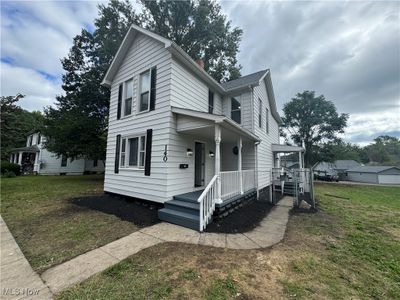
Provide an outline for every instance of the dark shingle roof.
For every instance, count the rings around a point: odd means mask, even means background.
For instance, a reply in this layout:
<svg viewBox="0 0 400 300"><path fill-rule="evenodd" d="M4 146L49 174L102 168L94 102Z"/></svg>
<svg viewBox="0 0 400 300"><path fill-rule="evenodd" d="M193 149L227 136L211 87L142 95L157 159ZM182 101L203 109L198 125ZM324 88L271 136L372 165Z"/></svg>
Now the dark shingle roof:
<svg viewBox="0 0 400 300"><path fill-rule="evenodd" d="M359 167L360 165L361 164L353 160L336 160L334 164L335 164L335 169L344 170Z"/></svg>
<svg viewBox="0 0 400 300"><path fill-rule="evenodd" d="M252 84L258 83L259 81L268 70L263 70L247 75L243 76L237 79L222 83L221 84L224 89L229 90L237 88L244 87L248 86Z"/></svg>
<svg viewBox="0 0 400 300"><path fill-rule="evenodd" d="M399 167L391 166L362 166L358 167L347 170L347 172L352 172L369 173L379 173L386 170L393 168L397 168Z"/></svg>

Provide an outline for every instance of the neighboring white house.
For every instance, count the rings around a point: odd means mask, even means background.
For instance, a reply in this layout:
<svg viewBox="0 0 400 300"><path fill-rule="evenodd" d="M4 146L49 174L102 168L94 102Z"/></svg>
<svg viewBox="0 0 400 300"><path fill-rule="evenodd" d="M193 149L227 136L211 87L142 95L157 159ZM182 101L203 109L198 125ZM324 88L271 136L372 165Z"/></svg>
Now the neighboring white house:
<svg viewBox="0 0 400 300"><path fill-rule="evenodd" d="M367 183L388 184L400 184L400 168L393 166L361 166L359 167L353 168L346 171L349 179L351 181L363 182Z"/></svg>
<svg viewBox="0 0 400 300"><path fill-rule="evenodd" d="M45 137L39 132L35 132L27 136L26 145L27 146L13 149L10 158L10 162L16 163L20 165L24 173L34 173L44 175L76 175L83 174L85 171L90 172L99 173L104 172L104 165L103 161L97 161L85 159L77 159L73 160L65 157L64 156L58 157L53 153L44 148Z"/></svg>
<svg viewBox="0 0 400 300"><path fill-rule="evenodd" d="M277 161L274 154L291 149L302 154L303 148L278 145L285 148L274 149L273 144L279 144L279 125L282 121L277 111L272 84L270 70L263 70L219 85L204 69L200 62L195 62L176 44L156 34L133 25L125 37L102 83L111 90L104 191L166 204L159 214L162 219L190 227L203 229L210 219L214 209L239 197L250 194L271 199L271 172Z"/></svg>

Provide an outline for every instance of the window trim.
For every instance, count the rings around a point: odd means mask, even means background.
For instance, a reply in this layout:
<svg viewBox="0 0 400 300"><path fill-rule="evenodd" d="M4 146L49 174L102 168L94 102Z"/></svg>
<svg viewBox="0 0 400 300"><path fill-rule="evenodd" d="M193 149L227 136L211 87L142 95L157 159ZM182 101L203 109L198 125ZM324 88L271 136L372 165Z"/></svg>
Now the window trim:
<svg viewBox="0 0 400 300"><path fill-rule="evenodd" d="M258 115L259 114L258 118L259 128L262 128L262 100L259 98L258 97L259 103L259 111Z"/></svg>
<svg viewBox="0 0 400 300"><path fill-rule="evenodd" d="M150 111L151 91L151 79L153 67L152 67L145 70L139 74L138 83L138 94L137 109L137 114L149 112ZM142 83L141 76L148 72L149 74L149 90L143 93L141 91L142 87ZM144 93L148 93L148 103L147 110L141 110L141 100L142 94L146 94Z"/></svg>
<svg viewBox="0 0 400 300"><path fill-rule="evenodd" d="M146 150L147 139L145 133L140 133L142 134L137 134L121 136L120 155L119 166L121 169L130 170L142 170L145 168ZM137 155L137 165L129 165L130 147L129 139L133 139L135 138L139 139L138 140ZM140 162L140 154L143 153L143 164L141 167ZM142 137L144 140L144 147L142 151L141 149L141 141ZM124 156L124 164L122 164L122 156ZM125 149L123 149L123 144L125 144Z"/></svg>
<svg viewBox="0 0 400 300"><path fill-rule="evenodd" d="M231 116L230 116L232 120L236 122L237 124L241 124L242 119L241 118L241 101L236 97L231 97ZM240 122L237 122L237 121L233 119L232 113L237 111L240 112ZM239 109L235 110L232 109L233 104L233 100L237 101L239 104Z"/></svg>
<svg viewBox="0 0 400 300"><path fill-rule="evenodd" d="M133 108L133 104L134 86L134 81L133 77L126 80L122 83L122 89L123 89L122 93L123 97L121 105L121 119L124 118L131 116L132 116ZM126 100L130 98L127 98L127 86L129 81L133 82L132 83L132 90L131 105L131 109L130 114L125 114L125 108Z"/></svg>

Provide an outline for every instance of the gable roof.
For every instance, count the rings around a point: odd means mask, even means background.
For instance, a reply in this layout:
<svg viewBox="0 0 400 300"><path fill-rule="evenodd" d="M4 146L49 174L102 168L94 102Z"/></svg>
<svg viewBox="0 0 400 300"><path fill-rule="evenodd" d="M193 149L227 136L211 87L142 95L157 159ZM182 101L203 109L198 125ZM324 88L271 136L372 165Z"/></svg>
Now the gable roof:
<svg viewBox="0 0 400 300"><path fill-rule="evenodd" d="M225 82L221 83L221 86L227 91L239 88L246 87L250 85L258 84L259 82L266 74L269 70L267 69L268 70L263 70L250 74L240 77L240 78Z"/></svg>
<svg viewBox="0 0 400 300"><path fill-rule="evenodd" d="M386 170L394 168L400 170L400 168L395 166L360 166L355 168L347 170L347 172L351 172L368 173L379 173Z"/></svg>
<svg viewBox="0 0 400 300"><path fill-rule="evenodd" d="M270 101L272 115L279 124L283 124L276 107L276 103L274 95L270 73L269 69L264 70L241 77L237 79L220 84L214 79L202 68L180 47L174 42L148 30L142 28L136 25L131 25L131 26L124 38L100 85L111 87L111 83L126 55L132 43L138 34L143 34L156 40L163 44L166 49L177 59L218 92L225 95L233 90L239 89L247 86L259 84L260 80L264 79L267 87L267 94Z"/></svg>
<svg viewBox="0 0 400 300"><path fill-rule="evenodd" d="M348 169L355 168L361 166L361 164L354 160L336 160L334 164L335 165L335 169L347 170Z"/></svg>

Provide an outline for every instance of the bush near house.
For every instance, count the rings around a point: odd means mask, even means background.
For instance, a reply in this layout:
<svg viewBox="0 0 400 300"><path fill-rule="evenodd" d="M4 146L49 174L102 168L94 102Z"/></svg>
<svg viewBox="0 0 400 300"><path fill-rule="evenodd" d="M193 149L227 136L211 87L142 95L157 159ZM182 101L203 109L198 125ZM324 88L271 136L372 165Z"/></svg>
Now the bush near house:
<svg viewBox="0 0 400 300"><path fill-rule="evenodd" d="M1 161L1 168L0 166L1 171L1 175L7 175L7 178L8 177L13 177L8 175L14 174L14 176L16 175L20 175L21 171L20 165L6 161Z"/></svg>

